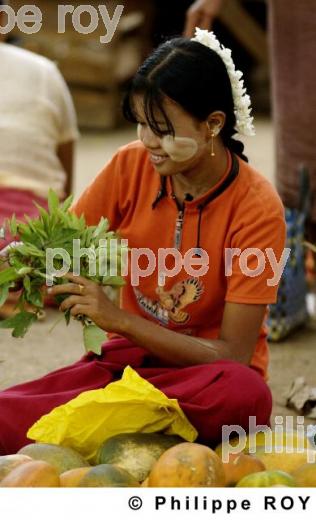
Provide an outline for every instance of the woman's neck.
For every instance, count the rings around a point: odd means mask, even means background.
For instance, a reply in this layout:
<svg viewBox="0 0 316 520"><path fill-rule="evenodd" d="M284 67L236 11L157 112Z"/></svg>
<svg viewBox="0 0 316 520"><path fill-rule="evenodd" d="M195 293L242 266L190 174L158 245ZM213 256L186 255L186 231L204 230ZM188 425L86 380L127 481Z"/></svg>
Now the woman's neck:
<svg viewBox="0 0 316 520"><path fill-rule="evenodd" d="M215 147L215 156L212 156L211 153L205 155L199 163L188 171L184 173L180 173L172 176L172 183L174 193L179 202L183 202L185 198L185 194L189 193L194 199L198 198L208 191L219 182L220 179L224 176L228 166L228 159L227 150L221 142Z"/></svg>

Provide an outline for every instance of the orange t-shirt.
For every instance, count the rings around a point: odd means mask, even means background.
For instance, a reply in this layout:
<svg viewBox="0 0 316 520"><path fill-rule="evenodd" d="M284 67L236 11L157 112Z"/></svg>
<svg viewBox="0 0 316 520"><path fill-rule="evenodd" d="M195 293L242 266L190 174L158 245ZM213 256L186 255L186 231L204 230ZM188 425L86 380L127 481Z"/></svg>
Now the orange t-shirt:
<svg viewBox="0 0 316 520"><path fill-rule="evenodd" d="M185 202L182 230L178 234L178 248L182 258L189 249L196 248L199 233L199 246L209 255L209 267L204 275L196 276L183 268L178 274L166 278L164 287L160 285L157 268L148 276L140 277L138 286L132 286L130 272L125 286L122 291L122 308L178 332L215 340L219 335L225 302L256 304L270 304L276 301L277 287L268 285L266 281L273 278L273 271L265 254L266 248L272 248L278 263L285 246L286 231L283 206L277 193L269 182L244 161L229 154L229 164L227 172L213 188L197 199ZM158 260L159 250L175 247L175 238L179 209L173 197L171 179L167 177L165 193L153 208L153 204L161 188L161 178L150 162L149 155L139 140L120 149L74 205L73 210L79 215L83 213L89 225L95 225L103 215L110 220L111 228L118 231L122 238L128 239L129 248L149 248ZM230 276L226 276L227 261L225 254L226 248L237 248L242 252L248 248L260 249L266 261L263 272L254 277L242 272L240 265L240 256L234 256L231 263ZM268 363L268 349L265 329L263 324L251 364L265 376ZM236 176L226 189L200 211L199 207L231 176L234 166ZM254 254L246 257L248 270L255 270L261 263ZM143 254L138 261L140 268L145 270L148 266L148 260ZM174 260L169 255L166 262L167 268L174 268Z"/></svg>

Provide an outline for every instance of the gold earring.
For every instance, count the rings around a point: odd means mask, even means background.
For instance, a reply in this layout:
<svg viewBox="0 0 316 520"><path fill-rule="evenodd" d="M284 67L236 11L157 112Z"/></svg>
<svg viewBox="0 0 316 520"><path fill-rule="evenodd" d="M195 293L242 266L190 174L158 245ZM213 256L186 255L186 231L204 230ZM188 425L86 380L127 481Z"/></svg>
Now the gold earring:
<svg viewBox="0 0 316 520"><path fill-rule="evenodd" d="M215 157L214 146L214 139L215 135L214 131L212 131L211 138L211 156L214 157Z"/></svg>

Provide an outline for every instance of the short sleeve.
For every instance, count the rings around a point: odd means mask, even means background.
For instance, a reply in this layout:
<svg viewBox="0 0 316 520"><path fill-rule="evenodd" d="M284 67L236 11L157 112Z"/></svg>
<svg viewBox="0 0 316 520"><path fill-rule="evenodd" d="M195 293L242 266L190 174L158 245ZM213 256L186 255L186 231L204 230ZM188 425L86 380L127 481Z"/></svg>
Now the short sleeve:
<svg viewBox="0 0 316 520"><path fill-rule="evenodd" d="M83 214L88 225L97 225L102 217L109 218L111 229L116 231L119 227L121 222L120 197L121 193L120 170L120 155L118 151L100 173L85 190L78 200L70 209L79 216Z"/></svg>
<svg viewBox="0 0 316 520"><path fill-rule="evenodd" d="M58 144L62 144L71 141L77 140L79 136L76 113L71 95L68 87L62 75L54 63L51 63L46 81L47 94L49 101L53 103L56 110L58 121L58 128L59 132L58 139Z"/></svg>
<svg viewBox="0 0 316 520"><path fill-rule="evenodd" d="M237 303L271 304L276 302L280 276L278 276L283 270L280 261L285 248L286 234L286 227L283 207L276 194L274 198L275 204L271 203L270 208L263 208L260 203L245 213L238 230L232 236L230 246L225 252L225 264L227 283L226 302Z"/></svg>

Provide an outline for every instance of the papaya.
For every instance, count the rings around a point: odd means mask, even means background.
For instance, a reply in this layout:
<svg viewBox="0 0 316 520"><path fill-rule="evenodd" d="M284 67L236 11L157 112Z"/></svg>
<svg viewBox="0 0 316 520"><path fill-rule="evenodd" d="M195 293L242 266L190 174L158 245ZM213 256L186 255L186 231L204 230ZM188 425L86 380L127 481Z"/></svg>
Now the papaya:
<svg viewBox="0 0 316 520"><path fill-rule="evenodd" d="M77 452L71 448L52 444L38 443L32 443L20 449L18 453L29 456L34 460L41 460L47 462L56 468L59 474L63 473L71 469L90 466L88 462Z"/></svg>
<svg viewBox="0 0 316 520"><path fill-rule="evenodd" d="M298 487L316 487L316 464L314 463L306 463L301 466L291 473L296 483L297 488Z"/></svg>
<svg viewBox="0 0 316 520"><path fill-rule="evenodd" d="M295 487L296 485L295 481L293 477L287 473L282 471L262 471L248 475L243 478L238 482L236 487L276 487L274 486L283 487Z"/></svg>
<svg viewBox="0 0 316 520"><path fill-rule="evenodd" d="M53 466L43 461L30 461L19 465L10 472L0 483L0 487L60 487L60 482L58 472Z"/></svg>
<svg viewBox="0 0 316 520"><path fill-rule="evenodd" d="M60 486L63 487L78 487L78 485L82 478L90 471L91 467L84 467L82 468L77 468L70 470L67 471L61 474L60 475Z"/></svg>
<svg viewBox="0 0 316 520"><path fill-rule="evenodd" d="M308 460L313 460L313 455L316 454L313 450L305 450L302 452L298 452L288 453L284 451L281 451L282 446L279 453L275 451L271 453L266 453L264 449L256 451L256 456L265 466L267 470L271 471L276 470L280 470L290 474L304 464L308 462Z"/></svg>
<svg viewBox="0 0 316 520"><path fill-rule="evenodd" d="M91 468L82 478L78 483L78 487L139 487L139 483L137 482L135 478L122 468L118 466L107 464L102 464Z"/></svg>
<svg viewBox="0 0 316 520"><path fill-rule="evenodd" d="M203 445L195 443L184 442L173 447L164 452L157 462L154 465L149 475L149 487L220 487L225 485L225 475L223 465L220 459L213 450Z"/></svg>
<svg viewBox="0 0 316 520"><path fill-rule="evenodd" d="M14 455L0 456L0 481L16 467L26 462L32 461L32 459L25 455L12 454Z"/></svg>
<svg viewBox="0 0 316 520"><path fill-rule="evenodd" d="M153 465L166 450L184 441L180 437L154 433L127 433L125 434L120 434L110 438L101 445L97 457L97 464L112 464L117 465L126 470L139 482L143 482L147 477Z"/></svg>
<svg viewBox="0 0 316 520"><path fill-rule="evenodd" d="M244 477L250 474L262 471L266 469L262 461L255 456L249 455L242 453L237 454L231 454L228 462L224 462L223 465L225 474L226 486L230 487L234 486Z"/></svg>

